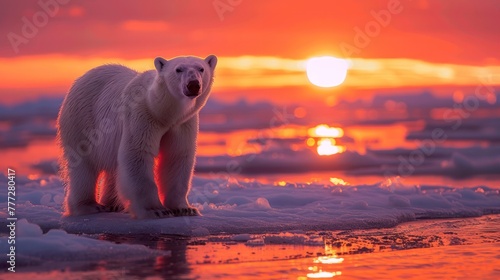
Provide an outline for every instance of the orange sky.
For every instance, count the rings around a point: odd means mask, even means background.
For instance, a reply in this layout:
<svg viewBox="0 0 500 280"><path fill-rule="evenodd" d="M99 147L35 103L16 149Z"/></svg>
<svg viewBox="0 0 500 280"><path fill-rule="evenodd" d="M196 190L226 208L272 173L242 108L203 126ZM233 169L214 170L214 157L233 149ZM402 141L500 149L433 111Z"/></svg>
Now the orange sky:
<svg viewBox="0 0 500 280"><path fill-rule="evenodd" d="M181 55L205 56L211 53L219 55L218 75L214 89L219 91L258 88L299 87L309 86L304 71L304 60L316 55L331 55L350 58L351 68L343 88L386 88L453 85L474 85L485 79L492 84L500 84L500 63L498 55L500 36L496 28L500 10L497 0L469 1L381 0L373 1L276 1L221 0L191 1L182 0L162 1L57 1L69 3L53 5L57 0L40 0L49 4L45 9L34 1L7 1L2 3L0 33L4 34L0 48L0 95L3 103L44 94L61 94L68 89L74 79L90 68L103 63L118 62L140 70L151 69L153 57L160 55L166 58Z"/></svg>

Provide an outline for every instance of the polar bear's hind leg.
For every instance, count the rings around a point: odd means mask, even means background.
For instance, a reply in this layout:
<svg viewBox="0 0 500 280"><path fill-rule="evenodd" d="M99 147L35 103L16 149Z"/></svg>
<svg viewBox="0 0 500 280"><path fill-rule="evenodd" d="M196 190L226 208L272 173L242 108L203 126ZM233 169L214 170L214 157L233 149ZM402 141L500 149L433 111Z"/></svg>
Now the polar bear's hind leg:
<svg viewBox="0 0 500 280"><path fill-rule="evenodd" d="M103 183L99 192L99 200L100 204L105 206L107 212L120 212L124 210L124 208L119 199L117 194L116 187L116 173L111 171L104 171L104 178Z"/></svg>
<svg viewBox="0 0 500 280"><path fill-rule="evenodd" d="M97 203L95 199L95 188L98 175L98 171L91 165L82 161L77 168L69 168L68 172L69 178L69 185L67 189L65 204L65 216L74 215L84 215L98 213L106 211L106 207Z"/></svg>

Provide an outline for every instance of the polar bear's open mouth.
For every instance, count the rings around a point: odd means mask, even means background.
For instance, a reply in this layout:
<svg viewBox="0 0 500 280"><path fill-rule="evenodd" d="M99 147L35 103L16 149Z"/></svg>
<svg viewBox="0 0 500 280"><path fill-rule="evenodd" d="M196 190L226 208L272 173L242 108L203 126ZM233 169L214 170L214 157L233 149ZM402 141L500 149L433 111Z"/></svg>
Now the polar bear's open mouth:
<svg viewBox="0 0 500 280"><path fill-rule="evenodd" d="M198 80L191 80L193 81L189 81L186 87L185 95L192 98L197 97L200 93L201 86Z"/></svg>

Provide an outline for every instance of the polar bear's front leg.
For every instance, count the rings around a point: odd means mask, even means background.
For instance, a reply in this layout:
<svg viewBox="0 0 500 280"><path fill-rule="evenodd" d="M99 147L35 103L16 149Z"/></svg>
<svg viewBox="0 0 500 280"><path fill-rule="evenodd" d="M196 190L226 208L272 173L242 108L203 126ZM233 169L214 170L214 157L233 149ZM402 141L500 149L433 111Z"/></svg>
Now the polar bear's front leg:
<svg viewBox="0 0 500 280"><path fill-rule="evenodd" d="M153 170L154 162L154 156L138 145L138 141L137 136L131 136L124 133L119 150L118 159L117 186L118 196L132 216L138 218L158 218L172 216L172 212L164 208L161 203L158 196L158 190L155 183Z"/></svg>
<svg viewBox="0 0 500 280"><path fill-rule="evenodd" d="M186 122L178 126L171 128L162 138L160 144L160 150L157 173L157 177L159 185L160 198L164 206L173 211L176 216L190 216L199 215L198 210L190 206L187 198L191 185L195 161L196 143L198 131L198 115L196 115Z"/></svg>

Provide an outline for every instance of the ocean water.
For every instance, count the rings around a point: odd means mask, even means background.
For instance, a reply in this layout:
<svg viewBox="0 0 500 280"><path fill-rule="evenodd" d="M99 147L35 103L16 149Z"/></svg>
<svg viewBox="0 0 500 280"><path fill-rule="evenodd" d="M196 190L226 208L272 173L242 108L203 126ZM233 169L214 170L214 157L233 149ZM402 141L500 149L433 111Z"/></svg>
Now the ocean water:
<svg viewBox="0 0 500 280"><path fill-rule="evenodd" d="M125 213L112 213L66 218L61 216L64 197L64 186L57 174L57 158L59 151L55 143L55 120L61 99L46 99L1 108L0 149L5 160L0 163L2 169L16 169L16 273L6 273L9 248L8 191L0 191L0 278L20 279L289 279L345 278L350 279L400 278L417 279L499 279L500 148L498 103L481 101L474 110L465 112L460 100L422 93L412 97L379 95L370 102L340 102L333 108L294 106L284 107L266 102L250 103L244 100L232 104L212 100L202 112L196 172L189 200L204 215L200 217L179 217L157 220L133 220ZM9 178L0 173L0 185L7 189Z"/></svg>
<svg viewBox="0 0 500 280"><path fill-rule="evenodd" d="M476 218L415 221L384 229L333 231L299 231L283 233L224 235L213 235L201 237L184 237L168 235L152 235L130 234L125 235L103 234L88 237L132 246L127 257L117 257L100 260L74 261L67 259L63 261L46 260L36 265L19 267L18 273L3 276L15 279L197 279L390 279L497 279L500 275L500 238L498 234L500 219L496 214ZM134 256L133 247L139 244L166 254Z"/></svg>

